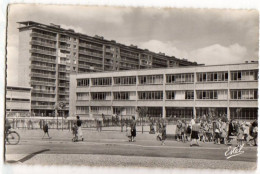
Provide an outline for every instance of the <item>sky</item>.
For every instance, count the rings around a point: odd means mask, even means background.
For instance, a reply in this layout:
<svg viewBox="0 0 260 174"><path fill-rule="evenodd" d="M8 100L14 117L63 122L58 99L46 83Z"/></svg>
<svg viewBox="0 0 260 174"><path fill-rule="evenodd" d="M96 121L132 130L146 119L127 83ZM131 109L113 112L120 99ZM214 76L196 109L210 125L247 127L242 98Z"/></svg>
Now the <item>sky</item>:
<svg viewBox="0 0 260 174"><path fill-rule="evenodd" d="M7 47L7 85L17 85L17 74L19 54L18 50L19 44L19 34L17 22L24 21L33 21L45 24L55 23L66 29L70 28L78 32L92 36L97 35L102 36L106 39L113 40L126 45L132 44L144 49L148 49L154 52L162 52L168 55L186 59L207 65L241 63L248 61L258 60L258 48L259 30L258 25L259 19L257 10L199 9L179 8L166 8L162 9L156 8L134 8L118 7L84 6L37 5L27 4L20 5L18 4L9 5L8 14Z"/></svg>

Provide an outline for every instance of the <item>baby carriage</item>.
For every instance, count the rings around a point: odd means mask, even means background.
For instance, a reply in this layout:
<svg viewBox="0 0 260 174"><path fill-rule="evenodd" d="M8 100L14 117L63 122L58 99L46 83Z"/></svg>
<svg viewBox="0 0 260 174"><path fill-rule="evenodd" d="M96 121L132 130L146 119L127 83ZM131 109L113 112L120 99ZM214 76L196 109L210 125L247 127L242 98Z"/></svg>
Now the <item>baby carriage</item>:
<svg viewBox="0 0 260 174"><path fill-rule="evenodd" d="M130 143L131 139L131 129L132 128L128 127L126 129L126 135L128 138Z"/></svg>

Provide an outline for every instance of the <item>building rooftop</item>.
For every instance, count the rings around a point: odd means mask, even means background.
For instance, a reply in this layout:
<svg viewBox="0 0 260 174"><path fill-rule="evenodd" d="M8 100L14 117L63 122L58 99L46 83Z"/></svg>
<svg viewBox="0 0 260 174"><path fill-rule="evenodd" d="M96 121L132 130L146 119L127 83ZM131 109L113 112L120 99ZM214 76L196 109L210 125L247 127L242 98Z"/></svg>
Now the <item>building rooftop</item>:
<svg viewBox="0 0 260 174"><path fill-rule="evenodd" d="M6 89L12 89L16 88L17 89L21 89L30 90L34 88L28 86L27 87L23 86L18 86L8 85L7 84Z"/></svg>
<svg viewBox="0 0 260 174"><path fill-rule="evenodd" d="M256 61L253 61L249 62L241 63L229 64L225 64L213 65L209 65L199 64L195 66L181 66L173 67L157 68L143 69L139 69L123 70L121 70L125 72L142 71L158 70L167 69L178 69L191 68L208 67L225 66L242 65L254 64L258 64L260 62ZM91 72L81 73L78 75L90 74L94 74L109 73L114 73L114 72L118 73L118 71L103 71L101 72ZM79 74L70 74L73 75L77 75Z"/></svg>

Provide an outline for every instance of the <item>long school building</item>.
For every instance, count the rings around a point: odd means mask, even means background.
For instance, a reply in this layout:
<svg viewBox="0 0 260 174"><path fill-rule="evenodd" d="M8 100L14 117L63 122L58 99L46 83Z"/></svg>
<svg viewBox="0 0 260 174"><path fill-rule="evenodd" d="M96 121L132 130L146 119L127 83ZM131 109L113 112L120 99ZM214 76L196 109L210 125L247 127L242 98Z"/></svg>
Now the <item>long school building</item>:
<svg viewBox="0 0 260 174"><path fill-rule="evenodd" d="M91 119L99 117L103 114L108 116L118 114L121 116L128 116L137 115L136 111L138 107L148 107L148 115L151 117L168 117L175 116L178 118L190 119L193 115L198 116L205 114L227 114L228 118L248 120L257 119L258 113L258 62L227 65L205 66L181 67L176 68L156 69L136 70L117 72L106 72L82 74L72 74L70 78L70 116L79 115Z"/></svg>

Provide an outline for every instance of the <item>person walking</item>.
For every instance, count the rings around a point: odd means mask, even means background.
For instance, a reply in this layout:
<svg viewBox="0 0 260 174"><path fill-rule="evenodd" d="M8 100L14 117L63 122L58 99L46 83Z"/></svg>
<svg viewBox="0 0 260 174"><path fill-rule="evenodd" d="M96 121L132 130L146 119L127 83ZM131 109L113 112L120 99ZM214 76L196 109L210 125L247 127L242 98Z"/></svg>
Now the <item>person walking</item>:
<svg viewBox="0 0 260 174"><path fill-rule="evenodd" d="M136 121L134 116L132 116L131 129L131 141L134 142L135 141L136 133Z"/></svg>
<svg viewBox="0 0 260 174"><path fill-rule="evenodd" d="M46 121L46 123L43 127L44 134L42 138L43 139L47 133L49 140L51 137L49 135L48 131L49 127L48 128L48 123Z"/></svg>
<svg viewBox="0 0 260 174"><path fill-rule="evenodd" d="M221 125L220 124L220 120L216 120L215 124L215 128L214 133L215 131L215 137L214 144L220 144L220 129Z"/></svg>
<svg viewBox="0 0 260 174"><path fill-rule="evenodd" d="M165 145L166 135L166 124L164 121L162 124L161 130L162 129L161 131L162 135L162 141L161 145Z"/></svg>
<svg viewBox="0 0 260 174"><path fill-rule="evenodd" d="M82 123L82 121L81 121L79 116L75 117L77 118L77 122L76 122L78 129L78 139L82 139L82 142L84 140L82 131L81 127Z"/></svg>

